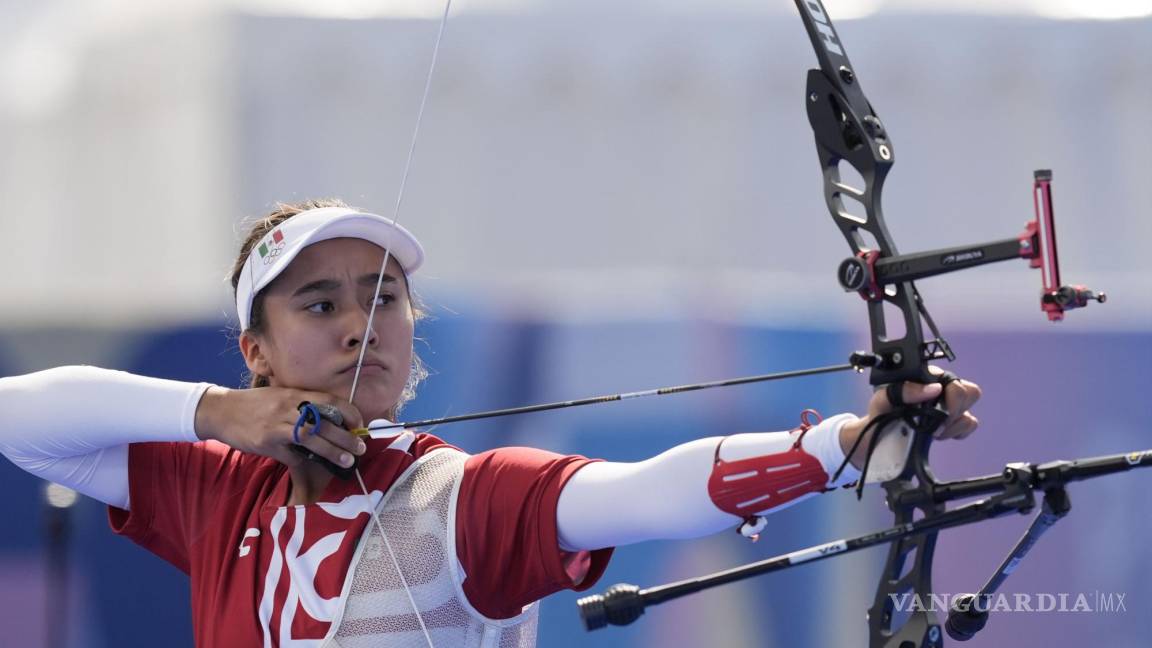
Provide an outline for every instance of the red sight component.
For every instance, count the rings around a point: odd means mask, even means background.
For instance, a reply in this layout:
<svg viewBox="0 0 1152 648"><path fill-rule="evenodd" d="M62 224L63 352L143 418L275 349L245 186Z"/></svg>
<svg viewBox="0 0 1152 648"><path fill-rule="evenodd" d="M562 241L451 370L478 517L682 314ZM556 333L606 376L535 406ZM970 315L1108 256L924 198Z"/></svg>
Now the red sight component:
<svg viewBox="0 0 1152 648"><path fill-rule="evenodd" d="M1050 321L1063 321L1065 311L1086 306L1089 300L1105 303L1108 297L1102 292L1098 293L1082 285L1061 285L1051 189L1052 170L1042 169L1034 172L1033 194L1035 211L1035 218L1027 223L1023 234L1019 237L1021 258L1030 259L1030 267L1040 269L1042 273L1041 309L1046 313Z"/></svg>

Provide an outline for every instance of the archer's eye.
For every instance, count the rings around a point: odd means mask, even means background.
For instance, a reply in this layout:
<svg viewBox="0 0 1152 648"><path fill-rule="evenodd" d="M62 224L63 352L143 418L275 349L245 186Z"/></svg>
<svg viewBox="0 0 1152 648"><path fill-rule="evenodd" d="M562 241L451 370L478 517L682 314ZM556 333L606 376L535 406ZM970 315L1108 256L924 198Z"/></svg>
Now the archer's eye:
<svg viewBox="0 0 1152 648"><path fill-rule="evenodd" d="M317 313L328 313L334 311L334 304L330 301L321 301L309 305L305 308L310 312Z"/></svg>
<svg viewBox="0 0 1152 648"><path fill-rule="evenodd" d="M395 297L393 295L385 293L381 293L378 297L376 301L376 306L379 307L386 306L391 303L395 301Z"/></svg>

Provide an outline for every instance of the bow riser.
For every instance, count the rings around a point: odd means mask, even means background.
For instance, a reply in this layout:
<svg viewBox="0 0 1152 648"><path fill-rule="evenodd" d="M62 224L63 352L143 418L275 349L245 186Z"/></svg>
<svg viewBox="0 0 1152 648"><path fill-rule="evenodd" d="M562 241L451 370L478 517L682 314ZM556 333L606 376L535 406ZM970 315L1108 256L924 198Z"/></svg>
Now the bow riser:
<svg viewBox="0 0 1152 648"><path fill-rule="evenodd" d="M856 257L870 263L900 254L885 224L881 203L883 184L895 160L894 149L881 122L865 96L837 35L819 0L796 0L822 69L808 71L806 91L808 119L813 130L823 175L825 201L831 215ZM870 381L874 386L903 381L931 382L926 361L950 355L940 351L947 347L935 339L927 345L920 315L923 309L915 286L909 281L874 287L867 296L873 350L880 362L872 370ZM885 302L898 310L902 321L902 332L890 331L885 312ZM852 186L841 177L841 163L850 164L863 180L863 187ZM859 215L856 203L865 214Z"/></svg>
<svg viewBox="0 0 1152 648"><path fill-rule="evenodd" d="M929 360L953 355L939 336L911 280L882 285L874 281L876 260L900 255L885 223L881 202L884 182L894 162L894 149L886 131L863 92L840 41L819 0L796 0L821 66L807 74L807 112L823 174L824 196L828 210L859 262L842 264L840 281L845 285L855 283L843 273L859 272L870 284L860 291L868 306L872 350L878 361L871 371L870 382L875 386L908 381L927 383L936 381L929 371ZM936 613L923 606L897 615L896 604L907 593L927 600L932 591L931 570L936 540L935 531L893 541L869 613L870 647L936 648L942 645L942 629ZM939 416L932 425L926 425L926 412L918 420L914 409L909 411L913 433L901 422L877 434L912 434L911 449L900 476L884 483L896 525L912 524L919 510L925 519L944 513L945 505L934 501L932 489L935 481L928 466L928 453ZM841 176L841 163L850 164L862 179L863 187L851 186ZM890 331L886 315L886 304L899 311L903 331ZM935 336L927 343L921 315L927 318ZM854 213L852 203L859 203L865 214ZM905 571L908 560L914 563Z"/></svg>

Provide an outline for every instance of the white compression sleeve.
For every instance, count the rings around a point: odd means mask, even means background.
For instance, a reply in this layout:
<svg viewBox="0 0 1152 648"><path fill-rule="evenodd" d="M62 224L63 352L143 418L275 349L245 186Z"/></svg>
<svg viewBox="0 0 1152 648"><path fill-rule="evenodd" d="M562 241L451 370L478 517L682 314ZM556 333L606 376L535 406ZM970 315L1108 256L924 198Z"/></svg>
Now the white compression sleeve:
<svg viewBox="0 0 1152 648"><path fill-rule="evenodd" d="M738 521L734 516L719 510L711 500L707 486L719 437L710 437L679 445L651 459L634 463L597 462L586 465L572 476L561 493L558 505L557 520L561 548L565 550L588 550L634 543L646 540L699 537L733 527ZM846 458L838 440L844 424L857 418L851 413L827 418L809 430L801 442L804 450L818 459L830 478ZM788 432L739 434L728 437L721 448L721 458L730 461L787 451L794 439ZM836 482L829 482L828 487L836 487L855 481L860 474L850 463Z"/></svg>
<svg viewBox="0 0 1152 648"><path fill-rule="evenodd" d="M124 372L72 365L16 377L0 378L0 452L16 465L37 476L69 487L111 505L123 508L129 507L128 444L135 442L164 441L199 441L194 429L196 408L202 395L211 385L207 383L189 383L138 376Z"/></svg>

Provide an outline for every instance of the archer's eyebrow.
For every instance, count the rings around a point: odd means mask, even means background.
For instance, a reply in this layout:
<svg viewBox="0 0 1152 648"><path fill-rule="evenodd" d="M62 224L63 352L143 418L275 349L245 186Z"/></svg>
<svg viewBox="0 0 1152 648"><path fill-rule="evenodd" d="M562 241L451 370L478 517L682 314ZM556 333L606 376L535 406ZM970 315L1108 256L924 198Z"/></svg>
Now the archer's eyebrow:
<svg viewBox="0 0 1152 648"><path fill-rule="evenodd" d="M321 279L310 282L302 286L293 292L292 299L308 293L315 293L330 292L339 289L342 284L338 279ZM368 273L358 278L356 282L359 286L374 287L378 284L379 273ZM383 278L383 284L397 283L396 277L386 273Z"/></svg>

